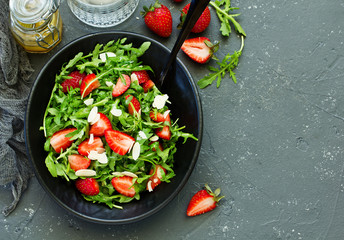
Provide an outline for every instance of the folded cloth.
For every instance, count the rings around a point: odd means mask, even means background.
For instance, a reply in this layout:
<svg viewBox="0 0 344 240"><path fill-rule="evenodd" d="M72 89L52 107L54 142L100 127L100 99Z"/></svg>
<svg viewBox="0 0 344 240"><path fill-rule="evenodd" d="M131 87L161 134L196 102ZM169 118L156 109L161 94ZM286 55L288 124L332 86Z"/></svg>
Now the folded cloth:
<svg viewBox="0 0 344 240"><path fill-rule="evenodd" d="M27 187L28 181L32 175L32 171L30 167L26 153L24 138L24 118L27 99L31 87L30 77L33 70L29 62L28 57L21 46L17 45L10 31L9 6L9 0L0 0L0 92L0 186L11 185L14 201L3 209L3 213L6 217L14 210L20 198L22 193Z"/></svg>

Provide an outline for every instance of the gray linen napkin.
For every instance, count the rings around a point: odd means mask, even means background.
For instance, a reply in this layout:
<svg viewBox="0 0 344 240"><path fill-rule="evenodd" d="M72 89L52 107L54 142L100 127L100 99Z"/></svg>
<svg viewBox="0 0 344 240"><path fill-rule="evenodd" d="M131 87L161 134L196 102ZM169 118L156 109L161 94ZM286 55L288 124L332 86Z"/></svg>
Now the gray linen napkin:
<svg viewBox="0 0 344 240"><path fill-rule="evenodd" d="M21 196L22 192L26 189L29 179L32 175L32 171L27 158L24 140L24 134L23 125L27 98L30 90L30 77L33 70L30 65L28 58L21 46L17 45L9 29L10 24L9 15L9 0L0 0L0 92L0 186L11 185L12 193L14 198L13 202L4 208L2 212L6 216L14 210Z"/></svg>

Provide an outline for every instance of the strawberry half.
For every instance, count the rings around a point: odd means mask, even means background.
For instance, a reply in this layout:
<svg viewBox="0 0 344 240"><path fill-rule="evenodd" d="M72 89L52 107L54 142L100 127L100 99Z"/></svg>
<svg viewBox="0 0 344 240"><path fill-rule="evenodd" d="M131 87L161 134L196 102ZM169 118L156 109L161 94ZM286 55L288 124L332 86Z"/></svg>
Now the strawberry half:
<svg viewBox="0 0 344 240"><path fill-rule="evenodd" d="M151 169L149 175L153 174L149 179L147 183L146 189L149 191L151 191L157 186L161 183L161 181L163 174L166 174L166 169L160 165L156 164L158 165L155 165L156 168L155 173L154 172L154 168Z"/></svg>
<svg viewBox="0 0 344 240"><path fill-rule="evenodd" d="M135 112L138 113L140 112L141 107L139 101L132 95L128 95L124 98L126 98L126 100L131 99L128 106L128 110L129 114L130 114L134 116Z"/></svg>
<svg viewBox="0 0 344 240"><path fill-rule="evenodd" d="M142 70L140 71L133 71L131 75L131 79L135 79L135 77L136 77L140 85L141 84L142 84L148 81L149 79L150 81L150 78L146 70Z"/></svg>
<svg viewBox="0 0 344 240"><path fill-rule="evenodd" d="M121 78L119 77L117 81L116 86L115 84L113 88L112 95L113 97L117 97L121 95L130 87L131 81L130 77L128 75L122 74L125 80L125 84L123 83Z"/></svg>
<svg viewBox="0 0 344 240"><path fill-rule="evenodd" d="M127 134L116 130L106 130L105 133L105 137L106 141L111 149L116 153L121 155L125 155L129 150L134 143L135 141L135 139Z"/></svg>
<svg viewBox="0 0 344 240"><path fill-rule="evenodd" d="M143 7L144 11L141 12L141 14L144 18L145 23L150 30L151 30L158 35L162 37L168 37L171 35L172 31L172 18L170 10L164 5L162 4L157 0L155 3L148 8L145 6Z"/></svg>
<svg viewBox="0 0 344 240"><path fill-rule="evenodd" d="M99 112L100 118L96 123L91 126L89 133L95 135L93 136L99 137L104 136L104 134L105 130L112 129L112 125L110 121L105 114Z"/></svg>
<svg viewBox="0 0 344 240"><path fill-rule="evenodd" d="M155 134L161 138L166 140L170 140L171 136L171 132L169 126L163 126L165 127L161 128L155 130Z"/></svg>
<svg viewBox="0 0 344 240"><path fill-rule="evenodd" d="M90 166L91 162L91 160L84 156L76 154L73 154L68 156L68 160L70 165L70 168L74 170L75 171L77 171L81 169L86 169Z"/></svg>
<svg viewBox="0 0 344 240"><path fill-rule="evenodd" d="M61 85L63 88L63 92L66 92L72 88L74 89L76 88L80 88L81 81L86 77L86 74L82 73L81 73L78 71L72 71L68 76L72 78L65 79L61 84Z"/></svg>
<svg viewBox="0 0 344 240"><path fill-rule="evenodd" d="M196 37L198 38L194 38L185 40L181 48L191 59L199 63L203 64L209 61L211 57L216 58L212 55L218 50L218 44L213 45L208 38L204 37Z"/></svg>
<svg viewBox="0 0 344 240"><path fill-rule="evenodd" d="M92 73L93 74L88 74L82 81L80 88L81 97L83 98L87 96L89 94L94 90L100 87L100 83L97 78L96 80L96 75Z"/></svg>
<svg viewBox="0 0 344 240"><path fill-rule="evenodd" d="M111 181L112 184L116 191L125 196L130 197L134 197L136 193L135 189L133 185L133 177L127 176L123 176L121 177L114 177Z"/></svg>
<svg viewBox="0 0 344 240"><path fill-rule="evenodd" d="M66 129L65 129L55 132L50 139L50 143L51 145L57 153L60 153L62 149L63 150L64 150L70 146L74 142L69 139L72 137L66 137L66 135L78 129L74 128L68 128Z"/></svg>
<svg viewBox="0 0 344 240"><path fill-rule="evenodd" d="M93 196L99 194L99 185L97 181L93 178L86 178L84 179L77 179L75 183L76 187L81 193L86 195Z"/></svg>
<svg viewBox="0 0 344 240"><path fill-rule="evenodd" d="M195 24L191 30L191 32L195 33L199 33L204 31L209 25L211 20L211 14L208 6L205 9ZM190 3L189 3L182 9L180 18L181 22L178 26L178 28L181 28L184 23L185 19L190 7Z"/></svg>
<svg viewBox="0 0 344 240"><path fill-rule="evenodd" d="M147 92L155 86L155 83L151 80L147 80L146 82L141 85L142 86L145 93Z"/></svg>
<svg viewBox="0 0 344 240"><path fill-rule="evenodd" d="M87 139L80 143L78 147L78 151L81 155L88 156L89 154L92 150L97 151L99 149L103 149L104 147L103 142L102 142L100 137L94 137L94 139L92 143L89 143L89 139Z"/></svg>
<svg viewBox="0 0 344 240"><path fill-rule="evenodd" d="M171 123L170 116L169 112L165 117L164 114L157 112L156 113L152 111L150 113L150 117L153 121L158 122L167 122L169 126Z"/></svg>
<svg viewBox="0 0 344 240"><path fill-rule="evenodd" d="M211 190L207 184L205 186L206 189L201 190L196 193L191 199L188 206L187 211L187 216L194 216L202 214L208 212L212 210L217 206L217 202L223 198L223 196L219 197L220 191L220 189L216 189L214 193Z"/></svg>

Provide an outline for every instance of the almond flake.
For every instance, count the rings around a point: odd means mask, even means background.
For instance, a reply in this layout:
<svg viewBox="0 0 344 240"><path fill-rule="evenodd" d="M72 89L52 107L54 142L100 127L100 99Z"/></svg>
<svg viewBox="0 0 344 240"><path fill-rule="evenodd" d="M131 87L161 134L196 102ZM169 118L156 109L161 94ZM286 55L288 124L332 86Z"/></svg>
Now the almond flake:
<svg viewBox="0 0 344 240"><path fill-rule="evenodd" d="M132 152L132 156L134 160L137 160L140 154L140 144L137 142L135 142L133 146Z"/></svg>
<svg viewBox="0 0 344 240"><path fill-rule="evenodd" d="M152 186L152 182L150 179L147 184L148 191L151 192L153 191Z"/></svg>
<svg viewBox="0 0 344 240"><path fill-rule="evenodd" d="M98 156L98 152L94 150L91 150L89 154L88 153L88 158L91 160L97 160Z"/></svg>
<svg viewBox="0 0 344 240"><path fill-rule="evenodd" d="M147 137L145 133L143 131L139 131L138 134L141 139L147 139Z"/></svg>
<svg viewBox="0 0 344 240"><path fill-rule="evenodd" d="M96 119L98 113L98 109L96 106L92 108L88 116L88 119L87 119L89 123L93 122L94 120L95 119Z"/></svg>
<svg viewBox="0 0 344 240"><path fill-rule="evenodd" d="M138 82L138 78L136 74L134 73L132 73L131 76L131 82Z"/></svg>
<svg viewBox="0 0 344 240"><path fill-rule="evenodd" d="M149 140L154 142L159 140L159 137L157 135L153 135L155 136L152 136Z"/></svg>
<svg viewBox="0 0 344 240"><path fill-rule="evenodd" d="M154 105L152 106L158 109L162 109L165 105L168 99L168 95L166 94L162 95L159 95L155 96L154 100L152 105Z"/></svg>
<svg viewBox="0 0 344 240"><path fill-rule="evenodd" d="M89 139L88 144L92 144L94 141L94 135L92 134L90 134L90 138Z"/></svg>
<svg viewBox="0 0 344 240"><path fill-rule="evenodd" d="M123 171L122 174L126 176L129 176L134 178L138 178L139 177L135 174L131 172L127 171Z"/></svg>
<svg viewBox="0 0 344 240"><path fill-rule="evenodd" d="M108 159L105 152L100 154L98 152L98 158L97 159L99 163L103 164L107 164L108 163Z"/></svg>
<svg viewBox="0 0 344 240"><path fill-rule="evenodd" d="M158 181L158 178L154 178L153 181L155 183L159 182Z"/></svg>
<svg viewBox="0 0 344 240"><path fill-rule="evenodd" d="M99 56L102 62L106 62L106 58L109 57L116 57L116 54L112 52L108 52L104 53L100 53Z"/></svg>
<svg viewBox="0 0 344 240"><path fill-rule="evenodd" d="M94 100L93 98L88 98L90 99L86 99L84 102L85 105L89 106L93 104Z"/></svg>
<svg viewBox="0 0 344 240"><path fill-rule="evenodd" d="M170 112L170 110L166 110L163 115L164 118L166 119L166 118Z"/></svg>
<svg viewBox="0 0 344 240"><path fill-rule="evenodd" d="M114 172L111 174L117 177L119 177L125 175L121 172Z"/></svg>
<svg viewBox="0 0 344 240"><path fill-rule="evenodd" d="M81 177L89 177L94 176L96 175L96 171L89 169L82 169L78 170L75 172L76 176Z"/></svg>
<svg viewBox="0 0 344 240"><path fill-rule="evenodd" d="M91 125L95 124L100 118L100 114L98 113L97 113L95 118L90 122Z"/></svg>
<svg viewBox="0 0 344 240"><path fill-rule="evenodd" d="M115 84L111 83L113 82L107 81L104 83L109 87L113 86Z"/></svg>
<svg viewBox="0 0 344 240"><path fill-rule="evenodd" d="M129 153L131 151L135 142L132 142L132 143L128 151Z"/></svg>
<svg viewBox="0 0 344 240"><path fill-rule="evenodd" d="M120 109L112 108L110 112L111 114L117 117L121 116L122 114L122 110Z"/></svg>

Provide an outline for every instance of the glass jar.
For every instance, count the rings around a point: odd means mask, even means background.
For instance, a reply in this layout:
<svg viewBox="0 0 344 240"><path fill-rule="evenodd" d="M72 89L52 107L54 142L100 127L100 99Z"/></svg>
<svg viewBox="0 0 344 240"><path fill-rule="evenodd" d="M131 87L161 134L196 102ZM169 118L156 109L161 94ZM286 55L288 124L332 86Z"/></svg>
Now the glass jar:
<svg viewBox="0 0 344 240"><path fill-rule="evenodd" d="M34 53L44 53L48 52L56 46L61 41L62 35L62 21L58 10L59 6L60 0L10 0L9 2L11 23L11 30L13 35L16 40L27 52Z"/></svg>

